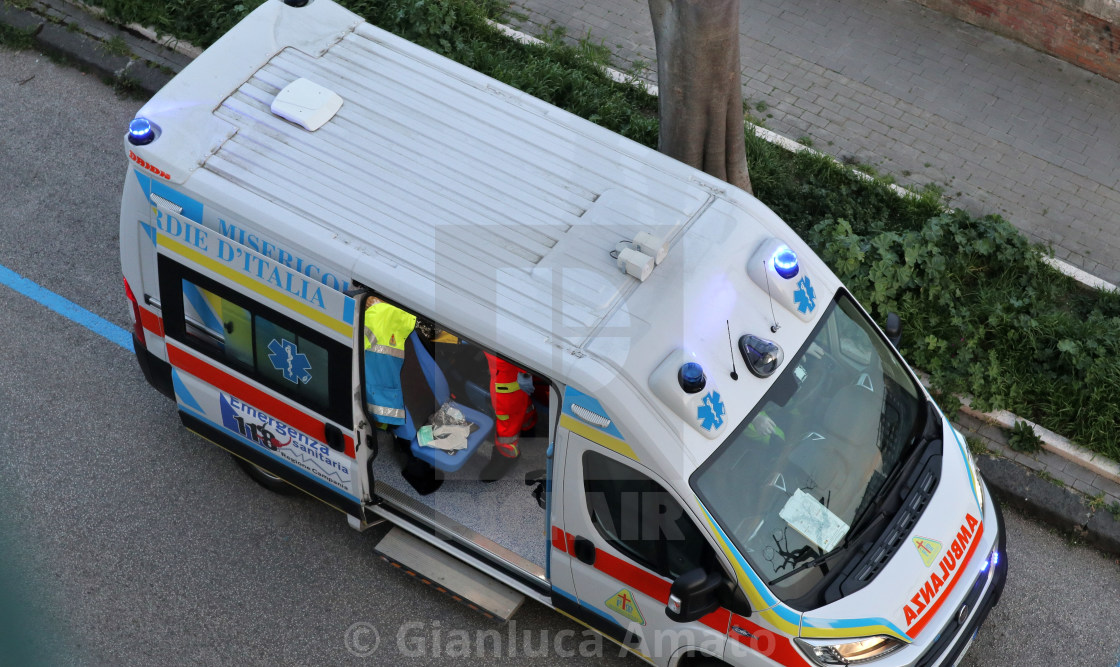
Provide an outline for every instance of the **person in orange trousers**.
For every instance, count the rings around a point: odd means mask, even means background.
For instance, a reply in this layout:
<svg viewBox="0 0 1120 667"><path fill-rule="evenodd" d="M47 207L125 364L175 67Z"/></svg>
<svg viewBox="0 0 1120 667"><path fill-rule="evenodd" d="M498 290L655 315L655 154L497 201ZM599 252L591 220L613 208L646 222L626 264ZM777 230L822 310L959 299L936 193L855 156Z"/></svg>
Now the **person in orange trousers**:
<svg viewBox="0 0 1120 667"><path fill-rule="evenodd" d="M489 462L482 470L479 478L484 482L492 482L503 477L512 468L520 454L519 443L522 432L532 430L536 423L537 415L531 396L533 384L531 375L515 365L486 352L490 378L490 395L496 418L496 437L494 451Z"/></svg>

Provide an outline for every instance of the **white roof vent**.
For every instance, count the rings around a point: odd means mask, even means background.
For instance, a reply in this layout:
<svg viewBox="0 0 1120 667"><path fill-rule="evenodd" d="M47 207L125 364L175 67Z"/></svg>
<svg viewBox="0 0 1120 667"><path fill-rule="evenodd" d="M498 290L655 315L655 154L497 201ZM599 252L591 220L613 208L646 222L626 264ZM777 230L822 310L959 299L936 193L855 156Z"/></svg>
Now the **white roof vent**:
<svg viewBox="0 0 1120 667"><path fill-rule="evenodd" d="M274 114L299 125L310 131L318 130L335 115L344 102L338 94L307 79L299 78L283 88L271 104L271 110Z"/></svg>

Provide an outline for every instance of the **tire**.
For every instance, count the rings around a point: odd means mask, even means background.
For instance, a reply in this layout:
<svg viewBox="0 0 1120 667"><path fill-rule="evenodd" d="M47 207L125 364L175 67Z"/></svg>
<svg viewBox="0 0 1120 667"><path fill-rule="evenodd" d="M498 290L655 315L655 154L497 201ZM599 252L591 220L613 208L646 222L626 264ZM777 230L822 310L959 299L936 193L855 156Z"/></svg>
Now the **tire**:
<svg viewBox="0 0 1120 667"><path fill-rule="evenodd" d="M281 478L256 465L245 460L235 455L230 454L238 466L251 478L263 487L271 491L281 495L295 495L298 489Z"/></svg>
<svg viewBox="0 0 1120 667"><path fill-rule="evenodd" d="M692 653L684 657L679 664L683 667L729 667L728 663L713 657L696 653Z"/></svg>

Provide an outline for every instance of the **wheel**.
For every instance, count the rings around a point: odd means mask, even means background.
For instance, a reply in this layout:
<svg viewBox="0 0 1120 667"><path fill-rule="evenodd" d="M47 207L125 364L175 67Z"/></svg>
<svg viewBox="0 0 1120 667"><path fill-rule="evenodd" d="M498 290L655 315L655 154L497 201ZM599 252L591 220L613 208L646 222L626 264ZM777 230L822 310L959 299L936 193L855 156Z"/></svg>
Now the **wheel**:
<svg viewBox="0 0 1120 667"><path fill-rule="evenodd" d="M293 495L297 493L298 489L285 481L281 478L256 465L237 456L231 454L231 456L240 468L251 478L266 489L282 495Z"/></svg>

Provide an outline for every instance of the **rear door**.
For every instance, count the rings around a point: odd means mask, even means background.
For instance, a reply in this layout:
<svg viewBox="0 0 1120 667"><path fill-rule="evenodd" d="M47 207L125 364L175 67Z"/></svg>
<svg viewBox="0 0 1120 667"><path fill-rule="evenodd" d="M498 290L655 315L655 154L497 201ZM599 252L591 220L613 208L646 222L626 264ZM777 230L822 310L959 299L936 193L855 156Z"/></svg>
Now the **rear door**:
<svg viewBox="0 0 1120 667"><path fill-rule="evenodd" d="M176 399L182 420L191 429L247 461L351 515L360 516L361 502L370 500L367 481L356 464L355 359L355 300L214 232L184 222L180 235L167 233L181 227L163 226L157 233L158 265L166 342Z"/></svg>

